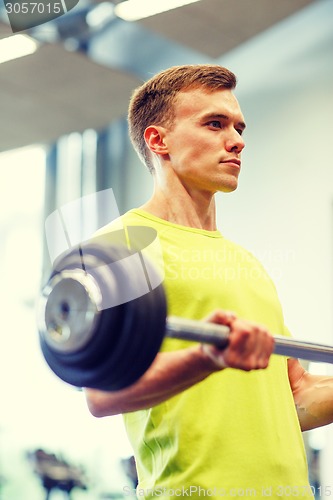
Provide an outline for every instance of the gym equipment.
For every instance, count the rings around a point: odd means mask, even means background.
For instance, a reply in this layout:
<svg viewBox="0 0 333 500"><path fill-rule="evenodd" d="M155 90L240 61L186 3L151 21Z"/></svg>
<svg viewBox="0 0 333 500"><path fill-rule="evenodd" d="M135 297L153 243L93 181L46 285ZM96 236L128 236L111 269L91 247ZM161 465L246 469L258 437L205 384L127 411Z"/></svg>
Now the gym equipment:
<svg viewBox="0 0 333 500"><path fill-rule="evenodd" d="M48 453L40 448L27 453L27 458L31 465L35 474L38 476L45 490L46 495L44 500L50 500L53 490L58 490L64 492L69 500L72 498L71 493L75 488L87 491L89 486L87 482L86 474L82 467L71 464L62 458L58 457L53 453Z"/></svg>
<svg viewBox="0 0 333 500"><path fill-rule="evenodd" d="M145 253L145 249L153 246L157 234L152 230L143 234L139 227L128 228L125 237L123 231L119 231L114 244L107 243L101 238L95 238L66 252L56 261L49 280L42 292L39 308L39 332L41 348L47 363L57 376L71 385L114 391L127 387L139 379L150 366L160 348L165 336L191 341L214 344L223 350L228 344L229 327L221 325L167 316L167 303L161 276ZM275 354L322 362L333 363L333 347L275 335Z"/></svg>

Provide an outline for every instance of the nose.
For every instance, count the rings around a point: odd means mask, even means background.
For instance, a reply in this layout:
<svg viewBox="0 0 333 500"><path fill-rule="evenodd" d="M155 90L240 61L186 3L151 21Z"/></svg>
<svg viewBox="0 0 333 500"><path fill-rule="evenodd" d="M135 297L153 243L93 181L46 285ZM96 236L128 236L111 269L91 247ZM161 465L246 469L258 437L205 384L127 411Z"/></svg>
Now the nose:
<svg viewBox="0 0 333 500"><path fill-rule="evenodd" d="M227 141L226 146L227 151L232 152L234 152L238 154L244 149L245 145L244 139L242 137L237 130L233 129L230 134Z"/></svg>

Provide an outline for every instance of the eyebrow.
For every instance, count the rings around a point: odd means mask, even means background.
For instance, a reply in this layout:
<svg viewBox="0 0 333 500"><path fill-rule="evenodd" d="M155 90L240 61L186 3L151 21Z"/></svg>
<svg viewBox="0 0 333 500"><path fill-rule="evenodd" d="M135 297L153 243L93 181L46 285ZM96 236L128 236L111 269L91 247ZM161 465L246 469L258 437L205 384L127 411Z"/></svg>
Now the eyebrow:
<svg viewBox="0 0 333 500"><path fill-rule="evenodd" d="M202 120L205 121L210 119L214 119L216 118L228 121L230 120L230 117L226 115L220 113L216 113L212 112L214 113L208 113L202 116ZM245 122L241 121L235 124L243 130L247 127L246 126Z"/></svg>

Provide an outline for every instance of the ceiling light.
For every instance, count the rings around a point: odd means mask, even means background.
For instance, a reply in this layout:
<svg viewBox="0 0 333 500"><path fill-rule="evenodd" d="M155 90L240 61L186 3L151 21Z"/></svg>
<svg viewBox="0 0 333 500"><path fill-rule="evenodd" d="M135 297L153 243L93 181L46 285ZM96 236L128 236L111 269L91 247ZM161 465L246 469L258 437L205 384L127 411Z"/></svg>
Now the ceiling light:
<svg viewBox="0 0 333 500"><path fill-rule="evenodd" d="M119 17L127 21L134 21L148 17L170 10L189 4L196 2L200 0L159 0L158 2L155 0L127 0L120 3L115 6L115 14Z"/></svg>
<svg viewBox="0 0 333 500"><path fill-rule="evenodd" d="M39 44L37 41L26 35L18 34L0 40L0 63L6 62L14 59L29 55L35 52L39 46Z"/></svg>
<svg viewBox="0 0 333 500"><path fill-rule="evenodd" d="M87 13L86 20L90 27L94 28L98 27L99 29L109 22L110 20L114 18L114 6L108 2L104 2L99 4Z"/></svg>

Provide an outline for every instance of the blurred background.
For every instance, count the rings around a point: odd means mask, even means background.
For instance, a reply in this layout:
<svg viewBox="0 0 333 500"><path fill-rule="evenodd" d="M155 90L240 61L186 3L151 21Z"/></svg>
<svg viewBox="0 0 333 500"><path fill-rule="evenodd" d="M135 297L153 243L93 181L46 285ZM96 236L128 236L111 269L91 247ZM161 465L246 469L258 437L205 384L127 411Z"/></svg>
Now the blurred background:
<svg viewBox="0 0 333 500"><path fill-rule="evenodd" d="M112 187L120 213L143 203L151 193L152 181L132 150L127 135L126 111L130 94L135 87L158 71L172 65L213 62L227 66L238 75L237 95L248 124L240 185L236 193L218 196L218 224L224 234L247 247L260 258L274 279L285 311L286 322L296 338L333 344L333 166L331 149L333 89L333 4L331 0L201 0L193 2L167 2L142 0L109 2L82 0L68 13L44 24L13 34L4 5L0 3L0 300L1 307L0 354L0 498L4 500L97 499L123 498L134 492L135 482L131 452L120 416L97 420L90 416L81 392L59 381L46 366L39 349L36 322L36 301L51 264L45 241L44 223L48 215L68 202ZM332 426L304 434L309 460L309 475L319 498L333 493L333 430ZM311 372L333 374L331 365L311 364ZM149 10L157 5L161 13Z"/></svg>

